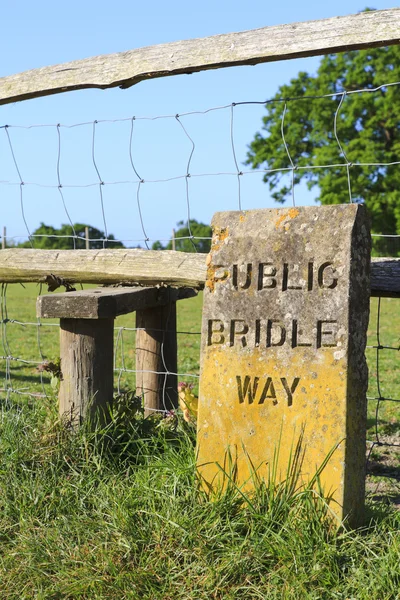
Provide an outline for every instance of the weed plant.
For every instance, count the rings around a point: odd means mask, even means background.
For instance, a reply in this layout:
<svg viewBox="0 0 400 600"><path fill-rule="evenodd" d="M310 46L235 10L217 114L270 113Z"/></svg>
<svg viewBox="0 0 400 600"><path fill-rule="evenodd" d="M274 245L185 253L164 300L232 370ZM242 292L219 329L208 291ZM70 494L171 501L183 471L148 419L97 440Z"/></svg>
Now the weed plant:
<svg viewBox="0 0 400 600"><path fill-rule="evenodd" d="M4 403L0 416L0 599L132 599L136 600L265 599L322 599L393 600L400 597L400 514L386 506L371 503L366 528L356 531L340 528L327 514L327 503L312 490L297 486L295 457L286 482L278 486L255 481L255 492L242 491L232 478L222 491L211 499L197 479L195 465L195 430L177 416L145 418L132 395L119 398L110 416L110 423L101 429L94 429L92 423L74 432L58 421L55 400L16 404Z"/></svg>

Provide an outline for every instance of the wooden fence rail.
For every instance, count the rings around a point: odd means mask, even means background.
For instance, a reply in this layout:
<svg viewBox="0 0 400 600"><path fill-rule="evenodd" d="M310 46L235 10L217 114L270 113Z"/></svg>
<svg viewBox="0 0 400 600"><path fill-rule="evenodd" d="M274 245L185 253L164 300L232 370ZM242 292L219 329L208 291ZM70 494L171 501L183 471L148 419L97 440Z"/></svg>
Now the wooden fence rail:
<svg viewBox="0 0 400 600"><path fill-rule="evenodd" d="M0 104L4 104L74 90L93 88L102 89L116 87L127 88L143 80L232 66L247 65L311 56L396 44L400 42L400 8L366 12L353 15L267 27L254 30L176 42L137 49L119 53L94 57L53 66L45 67L1 78L0 83Z"/></svg>

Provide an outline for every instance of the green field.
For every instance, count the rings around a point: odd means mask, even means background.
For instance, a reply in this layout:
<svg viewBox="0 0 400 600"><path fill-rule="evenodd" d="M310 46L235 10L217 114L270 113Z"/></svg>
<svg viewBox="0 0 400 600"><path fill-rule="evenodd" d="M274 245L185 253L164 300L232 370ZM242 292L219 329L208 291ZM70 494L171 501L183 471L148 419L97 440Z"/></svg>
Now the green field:
<svg viewBox="0 0 400 600"><path fill-rule="evenodd" d="M0 599L132 599L136 600L203 599L321 599L394 600L400 598L400 565L399 456L392 447L374 446L369 463L366 528L356 532L348 531L325 518L327 507L312 491L296 487L296 475L280 487L260 485L253 496L247 496L233 486L211 502L196 484L195 455L195 429L181 420L144 420L138 412L128 423L116 414L106 430L70 432L57 423L57 400L46 376L41 383L36 367L44 358L52 360L58 356L58 327L45 322L38 326L35 317L35 301L39 287L12 285L3 299L2 355L34 362L1 359L0 367L1 387L14 389L14 393L0 392L2 410L0 420ZM202 296L178 304L179 373L199 373L200 324ZM400 398L399 351L381 348L377 370L376 349L369 347L370 397L380 396ZM116 381L122 390L134 389L135 347L133 314L117 319ZM400 444L400 403L382 400L376 422L376 401L369 400L368 439ZM380 305L379 345L398 348L400 327L400 301L385 298ZM369 346L377 346L377 300L371 302Z"/></svg>

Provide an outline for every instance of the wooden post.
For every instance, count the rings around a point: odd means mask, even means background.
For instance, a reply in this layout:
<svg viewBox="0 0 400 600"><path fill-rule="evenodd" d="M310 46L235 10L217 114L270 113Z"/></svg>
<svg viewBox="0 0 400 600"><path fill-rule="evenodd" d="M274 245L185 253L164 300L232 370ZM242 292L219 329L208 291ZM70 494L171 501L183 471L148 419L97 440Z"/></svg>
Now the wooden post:
<svg viewBox="0 0 400 600"><path fill-rule="evenodd" d="M145 415L151 414L152 410L170 410L177 407L177 346L176 323L176 302L171 302L163 306L136 311L136 327L140 329L136 333L136 392L144 398Z"/></svg>
<svg viewBox="0 0 400 600"><path fill-rule="evenodd" d="M172 229L172 250L174 251L176 250L175 235L175 229Z"/></svg>
<svg viewBox="0 0 400 600"><path fill-rule="evenodd" d="M60 318L60 336L61 376L59 395L59 405L60 415L68 418L70 423L79 425L85 417L98 419L101 423L105 423L107 419L107 407L113 400L113 318L89 319Z"/></svg>
<svg viewBox="0 0 400 600"><path fill-rule="evenodd" d="M85 226L85 246L86 250L88 250L90 249L89 236L89 227L87 226Z"/></svg>
<svg viewBox="0 0 400 600"><path fill-rule="evenodd" d="M6 247L6 228L4 225L3 229L2 242L2 249L4 250Z"/></svg>

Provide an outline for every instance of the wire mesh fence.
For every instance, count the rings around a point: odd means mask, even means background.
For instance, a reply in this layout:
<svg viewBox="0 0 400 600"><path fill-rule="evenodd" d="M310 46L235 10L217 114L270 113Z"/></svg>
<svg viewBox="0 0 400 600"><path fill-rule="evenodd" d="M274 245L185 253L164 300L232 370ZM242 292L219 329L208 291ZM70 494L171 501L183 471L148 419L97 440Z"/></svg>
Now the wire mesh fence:
<svg viewBox="0 0 400 600"><path fill-rule="evenodd" d="M175 213L175 221L186 220L189 240L196 239L191 230L191 216L204 208L205 199L210 197L214 200L205 213L209 218L215 209L239 210L264 206L270 200L266 193L250 194L245 182L255 177L275 175L281 181L287 180L293 205L311 202L300 182L299 172L330 171L339 177L343 174L346 185L342 187L339 202L364 202L355 189L360 171L385 177L388 170L400 164L381 143L374 158L365 148L347 149L341 138L341 119L348 97L384 94L390 89L399 90L399 81L376 87L315 96L242 102L174 115L140 116L109 120L105 119L67 125L62 123L24 126L7 124L0 126L4 133L0 141L3 160L0 169L0 183L3 197L10 207L18 205L20 229L8 233L5 241L8 246L27 239L32 247L40 247L41 238L57 239L60 247L82 248L82 234L75 231L74 216L91 215L103 229L103 237L89 238L90 248L111 247L121 243L148 247L155 242L170 242L171 238L154 236L154 211L160 211L160 215ZM244 141L236 142L236 123L239 119L251 122L253 110L272 105L280 112L280 144L287 161L274 168L260 168L244 168L251 163ZM320 132L330 150L331 162L321 163L306 160L300 153L295 159L291 150L294 145L289 117L292 104L308 102L315 109L315 102L328 103L320 106L321 111L330 110L331 130ZM52 218L53 213L70 225L70 234L34 233L32 223L38 223L38 214L42 220ZM122 206L134 236L115 239L110 233ZM389 240L394 254L398 249L398 235L390 231L373 233L376 243L380 239ZM228 189L224 198L215 198L217 187L214 178L220 178ZM170 153L176 154L176 158L170 163ZM252 132L248 130L248 142Z"/></svg>
<svg viewBox="0 0 400 600"><path fill-rule="evenodd" d="M399 481L400 441L399 402L400 381L398 375L398 366L400 346L399 325L399 300L395 298L372 298L371 303L371 309L368 342L366 353L369 370L368 405L368 428L367 439L368 443L367 464L369 474L377 477L374 484L370 484L369 489L375 496L386 497L390 496L399 505L399 498L397 482Z"/></svg>
<svg viewBox="0 0 400 600"><path fill-rule="evenodd" d="M133 116L123 119L105 119L69 125L60 124L22 126L2 124L0 184L3 205L18 207L19 230L13 225L4 241L5 248L21 243L33 248L45 247L42 240L53 240L53 247L78 249L86 246L82 231L76 231L76 223L92 215L101 229L88 240L91 249L128 245L150 249L154 243L171 244L171 236L159 235L160 227L154 225L156 214L159 222L173 224L184 219L187 235L178 235L174 242L189 240L194 252L207 236L196 236L192 230L192 218L204 213L209 221L216 210L242 210L266 206L269 201L264 188L254 195L248 182L266 175L274 175L287 186L293 207L310 201L298 176L301 171L311 172L317 169L334 173L343 184L338 202L364 202L354 188L360 170L386 176L389 169L398 168L400 160L386 159L382 150L367 159L353 160L352 153L341 139L341 116L348 97L386 93L390 87L400 92L400 81L372 88L352 90L310 97L306 96L234 103L202 110L171 115ZM34 301L42 289L30 283L26 288L3 284L1 292L1 341L0 372L3 383L0 393L7 401L14 393L38 400L51 392L48 374L38 368L43 362L58 357L57 323L35 319ZM398 457L394 454L400 446L400 380L398 366L400 343L400 312L397 298L371 299L371 316L367 356L369 366L368 419L369 458L372 465L379 449L392 449L387 458L389 472L396 471ZM287 163L275 168L248 169L248 155L243 140L237 142L236 123L239 118L246 122L247 111L258 110L273 103L280 112L280 141ZM331 129L322 133L338 159L328 163L308 162L292 154L293 143L287 117L294 103L308 101L313 108L316 102L327 103L331 116ZM194 383L196 390L199 374L200 346L201 296L178 306L178 379ZM136 368L135 345L137 330L133 314L116 320L114 358L115 386L117 393L136 387ZM375 253L398 256L400 235L377 231L373 234ZM38 221L54 221L55 217L67 223L63 234L36 231ZM114 237L111 233L122 219L128 223L133 235ZM162 159L175 153L175 159L168 163L169 174L164 167ZM170 372L165 369L159 373L166 378Z"/></svg>

